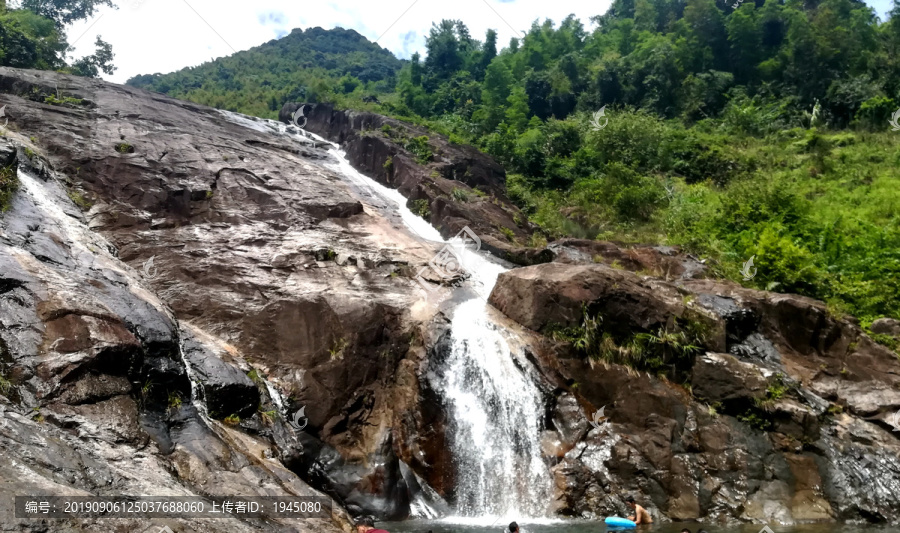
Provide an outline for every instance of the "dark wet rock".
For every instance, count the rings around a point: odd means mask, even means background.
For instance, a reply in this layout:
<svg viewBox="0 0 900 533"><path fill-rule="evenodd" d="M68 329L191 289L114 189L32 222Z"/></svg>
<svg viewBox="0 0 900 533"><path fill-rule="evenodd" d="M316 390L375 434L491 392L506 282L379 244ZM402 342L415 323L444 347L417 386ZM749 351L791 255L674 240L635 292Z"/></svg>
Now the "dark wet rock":
<svg viewBox="0 0 900 533"><path fill-rule="evenodd" d="M208 345L200 342L193 333L188 333L183 340L183 354L203 392L203 398L210 416L214 418L224 418L230 415L236 415L245 418L255 413L260 403L259 392L256 384L246 374L233 364L224 361L219 353L214 352Z"/></svg>
<svg viewBox="0 0 900 533"><path fill-rule="evenodd" d="M758 366L748 363L742 363L732 356L726 354L708 353L696 358L692 369L691 384L693 393L698 399L711 403L719 402L723 404L736 403L746 406L765 399L768 383L766 378Z"/></svg>

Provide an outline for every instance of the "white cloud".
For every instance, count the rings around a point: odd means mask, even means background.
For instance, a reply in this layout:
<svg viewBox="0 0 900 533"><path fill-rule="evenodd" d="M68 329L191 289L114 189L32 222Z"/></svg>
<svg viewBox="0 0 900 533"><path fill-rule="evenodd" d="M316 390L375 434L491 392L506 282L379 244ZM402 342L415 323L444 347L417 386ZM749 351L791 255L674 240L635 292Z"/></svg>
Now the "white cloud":
<svg viewBox="0 0 900 533"><path fill-rule="evenodd" d="M327 29L338 27L353 29L371 40L382 38L377 43L405 59L417 51L425 55L425 38L432 23L445 18L464 20L473 37L483 40L487 28L498 30L500 46L506 46L517 30L526 32L534 20L549 18L557 22L574 13L590 29L589 17L606 11L611 0L588 2L581 0L520 0L501 2L494 0L417 0L395 0L387 2L368 0L348 0L302 3L295 0L257 0L253 2L239 2L235 0L127 0L121 2L118 10L104 9L89 21L79 22L68 29L70 43L77 39L75 57L93 53L95 37L100 35L113 46L118 71L107 79L121 83L134 75L173 71L256 46L289 33L293 29L320 26Z"/></svg>
<svg viewBox="0 0 900 533"><path fill-rule="evenodd" d="M518 31L527 31L533 21L549 18L557 23L574 13L590 31L593 27L588 18L606 12L612 0L503 0L391 0L386 2L373 0L339 0L328 2L300 2L296 0L257 0L250 2L231 0L121 0L119 10L105 9L91 20L79 22L68 29L69 42L77 40L74 57L92 53L96 36L100 35L113 45L118 72L106 79L120 83L137 74L170 72L253 47L285 35L293 29L320 26L327 29L338 27L354 29L371 40L379 39L378 44L406 59L416 51L425 56L425 40L432 23L445 18L464 20L474 38L483 39L486 30L491 27L499 32L498 43L503 48ZM882 14L882 4L890 0L870 0Z"/></svg>

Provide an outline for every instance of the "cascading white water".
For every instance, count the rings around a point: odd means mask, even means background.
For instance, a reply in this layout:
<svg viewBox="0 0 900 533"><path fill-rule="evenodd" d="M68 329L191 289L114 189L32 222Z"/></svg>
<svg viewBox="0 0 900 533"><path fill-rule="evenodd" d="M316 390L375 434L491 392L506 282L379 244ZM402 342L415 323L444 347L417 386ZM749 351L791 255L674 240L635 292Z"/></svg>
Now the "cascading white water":
<svg viewBox="0 0 900 533"><path fill-rule="evenodd" d="M439 389L450 410L451 424L449 435L457 472L457 506L459 514L464 517L532 518L546 516L551 483L547 467L541 456L539 440L543 417L543 405L540 392L520 366L527 365L512 352L498 325L489 318L485 301L475 298L460 304L454 311L451 326L451 349L442 374L444 385Z"/></svg>
<svg viewBox="0 0 900 533"><path fill-rule="evenodd" d="M542 395L529 374L531 366L522 354L512 351L504 335L508 333L491 319L486 301L504 267L481 253L462 246L458 240L448 242L429 224L406 208L406 199L396 190L387 188L353 169L342 150L333 147L330 151L337 161L329 166L359 187L372 201L393 202L405 225L424 239L451 244L465 269L471 274L469 284L478 296L459 304L453 311L449 354L433 386L442 396L449 413L448 437L455 463L456 481L457 516L447 518L453 522L471 522L483 524L489 521L535 519L547 516L552 479L539 447L544 414ZM289 133L283 124L236 115L236 121L258 130L289 135L307 144L310 140L303 135ZM317 140L324 141L320 136L306 134Z"/></svg>

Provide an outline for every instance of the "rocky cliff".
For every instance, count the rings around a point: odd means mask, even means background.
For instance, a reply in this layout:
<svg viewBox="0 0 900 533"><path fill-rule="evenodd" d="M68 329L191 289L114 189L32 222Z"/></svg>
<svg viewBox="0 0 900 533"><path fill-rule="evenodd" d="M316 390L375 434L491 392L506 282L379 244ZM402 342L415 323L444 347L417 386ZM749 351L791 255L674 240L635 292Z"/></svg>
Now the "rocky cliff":
<svg viewBox="0 0 900 533"><path fill-rule="evenodd" d="M312 494L311 484L353 511L406 517L417 481L397 457L394 431L404 423L402 405L416 406L417 390L410 365L424 352L417 326L433 312L417 299L409 277L436 252L412 236L384 206L363 203L364 196L327 164L335 161L316 143L300 144L269 125L127 87L46 72L0 69L0 100L10 120L0 150L5 165L18 170L18 189L0 221L0 369L3 378L0 437L2 501L14 494L246 495ZM294 522L295 531L330 531L346 525L340 510L329 523ZM284 415L304 409L306 430L291 430ZM201 521L189 525L197 531L213 530ZM45 102L59 91L64 104ZM40 529L45 526L22 522L16 527ZM235 524L232 531L263 527Z"/></svg>
<svg viewBox="0 0 900 533"><path fill-rule="evenodd" d="M822 520L900 521L900 420L900 360L894 351L871 340L850 317L834 316L823 303L802 297L746 289L732 283L690 278L672 282L602 265L552 263L513 270L500 276L490 302L516 322L546 335L533 339L534 360L557 387L549 404L551 427L546 436L547 446L555 457L556 503L559 513L592 516L617 512L620 494L637 495L660 515L676 520L712 519L786 523ZM602 409L603 419L583 416Z"/></svg>

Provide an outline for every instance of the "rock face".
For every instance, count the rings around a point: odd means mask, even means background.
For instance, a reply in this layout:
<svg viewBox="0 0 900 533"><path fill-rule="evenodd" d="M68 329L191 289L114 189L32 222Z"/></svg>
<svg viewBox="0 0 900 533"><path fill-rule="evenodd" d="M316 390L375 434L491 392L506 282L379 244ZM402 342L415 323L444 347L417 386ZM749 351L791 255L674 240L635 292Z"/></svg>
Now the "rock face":
<svg viewBox="0 0 900 533"><path fill-rule="evenodd" d="M368 512L382 517L405 518L418 489L400 457L408 455L406 439L395 432L419 409L414 362L424 354L415 331L434 312L420 303L412 277L437 251L405 231L391 208L374 202L338 174L324 148L280 132L278 126L122 86L46 72L0 69L0 97L10 119L8 136L0 151L19 165L21 183L10 210L0 216L0 367L5 425L0 431L0 451L8 494L81 492L87 494L305 494L320 490L355 513ZM53 442L62 461L36 461L31 448L17 445L28 440ZM346 524L338 507L334 522L292 524L296 531L332 531ZM43 103L57 89L84 103L65 107ZM94 479L74 471L89 460L105 464ZM287 424L301 408L305 413L300 431ZM193 379L196 395L212 421L191 404ZM412 414L394 408L402 403Z"/></svg>
<svg viewBox="0 0 900 533"><path fill-rule="evenodd" d="M691 279L671 283L599 265L550 263L512 270L501 275L490 299L498 309L525 326L552 336L564 326L585 332L584 312L600 324L600 332L582 338L621 343L642 333L670 339L660 332L692 331L688 325L704 322L689 360L682 360L690 387L586 356L570 344L536 336L531 342L538 365L559 388L550 406L558 442L568 443L554 453L561 458L555 467L558 511L567 515L596 516L623 511L619 495L629 493L642 498L656 514L676 520L734 519L764 522L845 519L900 522L900 492L893 489L900 481L900 434L892 431L891 416L900 411L900 361L893 351L870 340L852 320L831 316L821 302L798 296L744 289L732 283ZM595 428L585 425L589 413L602 407L609 421ZM600 360L613 349L606 343L587 347ZM588 411L571 409L572 397ZM576 439L571 436L576 427L585 428Z"/></svg>
<svg viewBox="0 0 900 533"><path fill-rule="evenodd" d="M505 171L496 161L471 146L454 144L445 137L431 133L423 128L373 113L335 110L331 105L288 103L280 110L279 119L287 123L302 104L308 121L305 127L310 131L342 145L353 167L389 187L398 189L408 199L410 208L431 222L448 239L468 227L479 236L483 248L504 259L517 264L532 264L550 261L554 254L548 249L527 247L532 235L539 229L506 197Z"/></svg>

